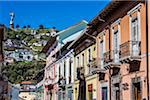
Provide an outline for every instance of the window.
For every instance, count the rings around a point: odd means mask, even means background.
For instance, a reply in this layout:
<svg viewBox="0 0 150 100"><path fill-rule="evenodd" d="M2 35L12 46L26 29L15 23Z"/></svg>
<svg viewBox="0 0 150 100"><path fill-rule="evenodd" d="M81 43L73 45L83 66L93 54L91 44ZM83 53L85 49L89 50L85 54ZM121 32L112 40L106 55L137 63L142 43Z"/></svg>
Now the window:
<svg viewBox="0 0 150 100"><path fill-rule="evenodd" d="M88 49L88 64L91 60L91 49Z"/></svg>
<svg viewBox="0 0 150 100"><path fill-rule="evenodd" d="M107 87L102 87L102 100L108 100L107 94L108 90Z"/></svg>
<svg viewBox="0 0 150 100"><path fill-rule="evenodd" d="M112 31L113 31L113 50L114 62L119 62L119 30L117 28L114 32L114 28ZM119 26L119 25L118 24L118 26Z"/></svg>
<svg viewBox="0 0 150 100"><path fill-rule="evenodd" d="M21 53L19 53L19 58L23 58L23 54Z"/></svg>
<svg viewBox="0 0 150 100"><path fill-rule="evenodd" d="M103 41L104 40L100 41L100 58L103 59L103 55L104 51L103 49L104 43L103 45Z"/></svg>
<svg viewBox="0 0 150 100"><path fill-rule="evenodd" d="M91 49L88 49L88 63L92 62L91 61ZM88 68L88 72L90 75L90 65Z"/></svg>
<svg viewBox="0 0 150 100"><path fill-rule="evenodd" d="M71 83L71 74L72 70L71 72L72 68L72 61L70 57L69 64L69 83Z"/></svg>
<svg viewBox="0 0 150 100"><path fill-rule="evenodd" d="M120 100L120 91L118 90L116 90L116 100Z"/></svg>
<svg viewBox="0 0 150 100"><path fill-rule="evenodd" d="M113 41L114 45L114 50L118 50L119 48L119 43L118 38L119 38L118 34L118 30L117 29L114 33L114 38L113 39L114 43Z"/></svg>
<svg viewBox="0 0 150 100"><path fill-rule="evenodd" d="M114 90L115 96L116 99L114 100L120 100L120 87L119 83L115 83L117 84L114 84L115 92Z"/></svg>
<svg viewBox="0 0 150 100"><path fill-rule="evenodd" d="M131 87L132 91L131 92L132 100L141 100L142 98L142 88L141 77L136 77L131 80L132 82L132 89Z"/></svg>
<svg viewBox="0 0 150 100"><path fill-rule="evenodd" d="M104 40L101 40L100 43L100 64L103 69L104 59L104 48L105 44L104 46Z"/></svg>
<svg viewBox="0 0 150 100"><path fill-rule="evenodd" d="M64 61L64 77L66 76L66 72L65 74L66 68L66 61Z"/></svg>
<svg viewBox="0 0 150 100"><path fill-rule="evenodd" d="M84 67L84 52L82 55L82 67Z"/></svg>
<svg viewBox="0 0 150 100"><path fill-rule="evenodd" d="M141 4L140 2L138 5L137 5L129 11L128 11L127 15L128 14L130 18L130 35L131 33L130 37L132 38L129 38L133 41L141 40L140 39L140 18L141 20L140 15L140 10L142 5Z"/></svg>
<svg viewBox="0 0 150 100"><path fill-rule="evenodd" d="M27 56L28 60L30 59L30 56Z"/></svg>
<svg viewBox="0 0 150 100"><path fill-rule="evenodd" d="M89 100L93 100L93 84L89 84L88 87L89 99Z"/></svg>
<svg viewBox="0 0 150 100"><path fill-rule="evenodd" d="M78 68L79 66L79 57L77 57L77 64L76 64Z"/></svg>
<svg viewBox="0 0 150 100"><path fill-rule="evenodd" d="M78 71L79 66L80 68L79 63L79 57L76 57L76 69L77 67L76 72L76 77L77 79L79 74Z"/></svg>
<svg viewBox="0 0 150 100"><path fill-rule="evenodd" d="M131 23L131 46L132 50L131 48L132 52L131 50L132 54L131 52L132 56L138 56L140 54L139 45L139 39L140 41L139 35L140 37L139 32L140 28L138 22L138 17L132 17L131 20L132 18Z"/></svg>
<svg viewBox="0 0 150 100"><path fill-rule="evenodd" d="M137 16L136 18L132 18L131 27L131 32L132 36L131 37L133 41L138 41L139 37L138 25L138 21Z"/></svg>
<svg viewBox="0 0 150 100"><path fill-rule="evenodd" d="M95 52L96 48L95 45L93 49Z"/></svg>
<svg viewBox="0 0 150 100"><path fill-rule="evenodd" d="M27 96L23 96L23 98L27 98Z"/></svg>
<svg viewBox="0 0 150 100"><path fill-rule="evenodd" d="M59 77L61 74L61 66L59 64Z"/></svg>

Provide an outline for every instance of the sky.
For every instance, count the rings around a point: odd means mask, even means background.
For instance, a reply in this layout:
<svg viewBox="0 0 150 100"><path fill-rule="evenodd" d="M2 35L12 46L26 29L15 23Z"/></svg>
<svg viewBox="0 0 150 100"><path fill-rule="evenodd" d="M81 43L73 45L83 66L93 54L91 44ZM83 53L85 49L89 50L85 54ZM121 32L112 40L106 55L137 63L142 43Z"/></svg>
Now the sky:
<svg viewBox="0 0 150 100"><path fill-rule="evenodd" d="M25 25L29 25L33 28L37 28L40 24L44 25L47 28L56 27L56 29L61 30L62 30L81 21L82 20L90 21L110 2L108 1L98 1L100 0L94 1L88 1L84 0L80 1L81 0L67 1L60 0L52 1L34 1L36 0L30 1L8 1L10 0L2 1L0 0L0 24L5 24L8 28L10 19L9 13L11 12L15 12L14 25L15 27L18 23L20 27L23 27Z"/></svg>

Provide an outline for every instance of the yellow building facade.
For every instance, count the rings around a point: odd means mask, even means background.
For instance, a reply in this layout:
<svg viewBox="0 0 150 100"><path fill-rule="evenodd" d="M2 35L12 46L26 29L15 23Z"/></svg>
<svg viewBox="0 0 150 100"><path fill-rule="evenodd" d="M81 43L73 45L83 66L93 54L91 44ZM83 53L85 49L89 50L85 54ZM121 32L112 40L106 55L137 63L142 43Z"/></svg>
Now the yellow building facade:
<svg viewBox="0 0 150 100"><path fill-rule="evenodd" d="M74 77L75 81L74 82L74 87L73 91L74 95L74 100L78 100L79 90L79 80L77 80L77 68L79 67L83 67L84 71L84 73L86 84L86 100L92 100L96 99L97 95L97 88L98 78L97 74L93 74L92 71L92 67L91 67L96 60L96 45L94 44L86 48L84 48L84 50L79 52L78 54L74 56L74 63L75 61L74 66L75 73Z"/></svg>

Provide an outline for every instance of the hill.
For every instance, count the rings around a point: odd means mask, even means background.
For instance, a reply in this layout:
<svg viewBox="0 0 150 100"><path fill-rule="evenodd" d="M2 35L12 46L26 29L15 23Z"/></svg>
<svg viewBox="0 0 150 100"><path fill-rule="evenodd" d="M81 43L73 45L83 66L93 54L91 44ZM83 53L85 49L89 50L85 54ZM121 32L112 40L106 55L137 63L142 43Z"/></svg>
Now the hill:
<svg viewBox="0 0 150 100"><path fill-rule="evenodd" d="M45 65L45 61L42 60L46 58L40 59L40 57L39 56L43 47L45 46L51 34L51 32L55 29L42 29L38 28L38 29L25 28L12 30L13 29L6 28L5 30L4 54L4 64L2 69L4 74L6 75L9 81L13 83L17 83L23 81L33 80L33 79L38 72L43 69Z"/></svg>

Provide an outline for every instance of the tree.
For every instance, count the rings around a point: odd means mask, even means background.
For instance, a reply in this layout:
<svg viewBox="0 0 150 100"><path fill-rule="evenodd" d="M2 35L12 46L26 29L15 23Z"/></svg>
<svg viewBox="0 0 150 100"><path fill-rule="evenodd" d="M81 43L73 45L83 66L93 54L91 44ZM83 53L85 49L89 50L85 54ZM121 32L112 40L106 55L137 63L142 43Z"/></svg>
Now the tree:
<svg viewBox="0 0 150 100"><path fill-rule="evenodd" d="M23 26L23 28L26 28L26 26Z"/></svg>
<svg viewBox="0 0 150 100"><path fill-rule="evenodd" d="M44 68L45 65L41 62L35 61L30 62L24 61L20 62L17 62L13 64L9 64L4 66L3 65L2 72L6 72L6 76L7 76L9 81L12 83L16 83L20 82L24 80L25 81L32 80L35 76L37 73L38 72L43 68Z"/></svg>
<svg viewBox="0 0 150 100"><path fill-rule="evenodd" d="M17 23L16 28L18 29L20 27Z"/></svg>
<svg viewBox="0 0 150 100"><path fill-rule="evenodd" d="M30 25L27 25L27 28L30 28Z"/></svg>
<svg viewBox="0 0 150 100"><path fill-rule="evenodd" d="M39 26L39 29L44 29L44 27L41 23Z"/></svg>

